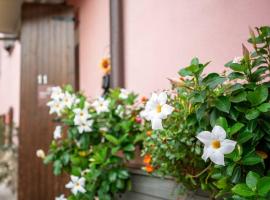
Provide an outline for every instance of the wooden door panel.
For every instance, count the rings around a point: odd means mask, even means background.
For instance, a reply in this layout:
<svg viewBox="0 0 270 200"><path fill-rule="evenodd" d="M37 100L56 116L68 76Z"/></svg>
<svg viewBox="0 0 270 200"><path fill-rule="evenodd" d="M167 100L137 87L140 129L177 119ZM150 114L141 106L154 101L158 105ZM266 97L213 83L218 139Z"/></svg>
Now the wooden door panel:
<svg viewBox="0 0 270 200"><path fill-rule="evenodd" d="M19 189L18 196L19 200L52 200L62 192L64 191L65 180L53 176L51 166L44 166L41 160L36 157L36 150L40 148L47 150L50 143L55 125L52 121L52 117L48 113L48 109L45 102L41 101L39 97L39 92L42 87L46 87L46 85L41 86L37 84L37 79L38 75L47 75L48 79L48 86L51 85L75 84L75 64L74 59L75 55L74 48L74 32L73 11L71 7L59 5L25 4L22 11L22 30L21 35L22 51L21 61L22 65L21 74L21 103L20 126L19 167Z"/></svg>

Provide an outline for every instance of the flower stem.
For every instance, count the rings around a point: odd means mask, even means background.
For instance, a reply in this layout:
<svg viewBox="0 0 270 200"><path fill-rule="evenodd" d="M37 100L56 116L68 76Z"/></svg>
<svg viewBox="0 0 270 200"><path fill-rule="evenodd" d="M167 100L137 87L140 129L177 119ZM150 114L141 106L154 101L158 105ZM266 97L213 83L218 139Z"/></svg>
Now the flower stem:
<svg viewBox="0 0 270 200"><path fill-rule="evenodd" d="M195 175L190 175L190 177L195 178L197 178L203 174L211 167L212 163L211 162L208 166L199 173Z"/></svg>

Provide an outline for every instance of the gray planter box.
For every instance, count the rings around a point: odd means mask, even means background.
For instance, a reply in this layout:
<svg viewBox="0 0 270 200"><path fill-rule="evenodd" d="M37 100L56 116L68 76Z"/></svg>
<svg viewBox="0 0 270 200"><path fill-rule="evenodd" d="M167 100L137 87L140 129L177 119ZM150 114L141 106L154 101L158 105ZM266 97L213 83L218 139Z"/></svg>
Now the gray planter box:
<svg viewBox="0 0 270 200"><path fill-rule="evenodd" d="M204 193L195 193L191 192L188 194L184 196L177 197L176 193L177 185L173 180L169 179L163 179L158 177L152 176L150 176L143 172L139 170L131 170L132 174L132 191L128 192L121 197L120 200L207 200L210 198Z"/></svg>

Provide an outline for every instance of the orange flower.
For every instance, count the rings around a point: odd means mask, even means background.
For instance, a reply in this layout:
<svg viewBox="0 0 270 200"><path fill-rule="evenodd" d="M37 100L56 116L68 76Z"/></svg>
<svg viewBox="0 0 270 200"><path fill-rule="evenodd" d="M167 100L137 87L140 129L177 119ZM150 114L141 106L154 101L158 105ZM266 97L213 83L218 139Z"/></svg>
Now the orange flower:
<svg viewBox="0 0 270 200"><path fill-rule="evenodd" d="M111 67L110 58L103 58L101 61L100 66L104 74L109 74L111 71Z"/></svg>
<svg viewBox="0 0 270 200"><path fill-rule="evenodd" d="M267 159L268 157L267 153L263 151L256 151L257 155L261 157L263 159Z"/></svg>
<svg viewBox="0 0 270 200"><path fill-rule="evenodd" d="M143 96L142 98L141 96L141 101L142 103L146 103L148 99L146 98L148 97Z"/></svg>
<svg viewBox="0 0 270 200"><path fill-rule="evenodd" d="M152 134L152 130L151 132L150 130L146 132L146 135L150 137Z"/></svg>
<svg viewBox="0 0 270 200"><path fill-rule="evenodd" d="M154 171L154 167L150 165L148 165L145 167L145 171L149 173L152 173Z"/></svg>
<svg viewBox="0 0 270 200"><path fill-rule="evenodd" d="M143 163L144 162L146 164L150 164L150 163L152 159L151 155L150 154L146 154L144 157Z"/></svg>

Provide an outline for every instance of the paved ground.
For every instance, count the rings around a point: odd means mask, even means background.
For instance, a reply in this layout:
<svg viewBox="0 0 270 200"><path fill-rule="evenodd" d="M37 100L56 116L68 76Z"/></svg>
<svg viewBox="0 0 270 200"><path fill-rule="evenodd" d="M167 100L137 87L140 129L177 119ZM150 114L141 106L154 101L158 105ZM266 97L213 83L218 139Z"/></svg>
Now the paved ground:
<svg viewBox="0 0 270 200"><path fill-rule="evenodd" d="M0 200L16 200L16 195L12 194L12 193L9 189L2 185L0 185Z"/></svg>

